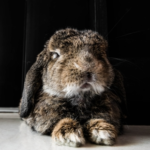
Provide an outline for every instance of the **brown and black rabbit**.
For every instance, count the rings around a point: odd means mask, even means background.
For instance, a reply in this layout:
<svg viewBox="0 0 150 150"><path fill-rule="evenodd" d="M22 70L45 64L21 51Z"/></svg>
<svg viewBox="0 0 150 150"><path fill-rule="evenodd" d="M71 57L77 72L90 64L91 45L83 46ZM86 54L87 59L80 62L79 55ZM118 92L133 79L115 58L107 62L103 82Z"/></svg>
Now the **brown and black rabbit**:
<svg viewBox="0 0 150 150"><path fill-rule="evenodd" d="M122 127L122 123L123 113L121 109L121 105L125 100L125 94L122 76L118 71L114 69L108 60L106 52L107 46L107 41L100 35L96 32L89 30L80 31L68 28L67 29L56 31L47 43L43 51L38 55L37 59L28 72L25 80L23 93L19 108L20 117L31 127L38 132L51 135L55 143L59 145L65 145L77 147L84 144L86 140L96 144L113 145Z"/></svg>

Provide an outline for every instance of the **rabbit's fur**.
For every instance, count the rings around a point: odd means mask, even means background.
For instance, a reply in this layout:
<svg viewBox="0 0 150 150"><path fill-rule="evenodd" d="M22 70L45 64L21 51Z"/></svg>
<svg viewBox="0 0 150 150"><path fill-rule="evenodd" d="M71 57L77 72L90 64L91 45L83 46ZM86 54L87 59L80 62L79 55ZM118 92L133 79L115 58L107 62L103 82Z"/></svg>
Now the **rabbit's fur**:
<svg viewBox="0 0 150 150"><path fill-rule="evenodd" d="M20 115L26 123L39 133L46 134L50 134L56 143L60 145L79 146L85 143L85 139L87 139L94 143L108 145L113 145L122 127L122 118L123 114L121 108L122 103L125 99L125 95L122 76L118 71L113 68L108 60L106 52L107 46L107 41L96 32L89 30L80 31L68 28L66 29L57 31L47 42L43 51L38 55L37 59L28 72L26 76L22 98L20 104Z"/></svg>

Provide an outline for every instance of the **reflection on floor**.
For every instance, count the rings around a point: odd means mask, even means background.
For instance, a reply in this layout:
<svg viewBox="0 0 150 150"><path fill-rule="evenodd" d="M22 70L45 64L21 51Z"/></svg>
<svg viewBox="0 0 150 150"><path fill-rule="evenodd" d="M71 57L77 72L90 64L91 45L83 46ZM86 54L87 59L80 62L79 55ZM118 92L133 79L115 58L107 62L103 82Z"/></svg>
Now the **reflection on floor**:
<svg viewBox="0 0 150 150"><path fill-rule="evenodd" d="M0 117L0 150L65 150L75 149L75 148L64 146L60 146L54 145L52 141L50 136L42 135L31 130L29 126L28 126L22 121L18 118L4 118ZM87 149L92 150L101 150L99 149L108 150L150 150L150 126L125 126L125 134L118 137L116 144L113 146L106 146L96 145L88 143L78 149L87 150Z"/></svg>

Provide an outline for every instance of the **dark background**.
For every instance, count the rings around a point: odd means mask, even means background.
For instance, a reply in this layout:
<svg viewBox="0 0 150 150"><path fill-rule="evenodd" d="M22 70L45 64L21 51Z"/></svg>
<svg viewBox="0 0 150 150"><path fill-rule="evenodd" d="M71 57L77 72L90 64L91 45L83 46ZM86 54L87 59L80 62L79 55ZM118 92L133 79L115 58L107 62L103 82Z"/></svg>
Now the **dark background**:
<svg viewBox="0 0 150 150"><path fill-rule="evenodd" d="M150 46L150 39L149 35L150 31L150 22L149 24L150 12L148 1L132 0L114 0L116 1L108 0L74 0L76 1L67 0L63 1L59 0L17 0L15 1L9 0L0 2L0 107L17 107L21 96L24 79L26 73L35 60L37 55L43 48L45 42L56 30L68 27L72 27L80 30L87 29L96 30L107 39L109 43L108 54L110 60L114 67L118 68L124 76L124 80L127 96L127 104L128 116L126 124L146 125L150 125L150 121L149 117L150 111L149 107L150 105L149 87L150 83L150 74L149 70L150 60L150 56L149 52Z"/></svg>

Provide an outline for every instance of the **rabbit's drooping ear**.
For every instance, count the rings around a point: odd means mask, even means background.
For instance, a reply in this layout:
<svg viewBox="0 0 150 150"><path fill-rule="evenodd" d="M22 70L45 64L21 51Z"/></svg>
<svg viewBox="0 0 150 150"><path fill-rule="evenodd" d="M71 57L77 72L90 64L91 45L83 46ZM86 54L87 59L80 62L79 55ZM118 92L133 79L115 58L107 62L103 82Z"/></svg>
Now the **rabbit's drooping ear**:
<svg viewBox="0 0 150 150"><path fill-rule="evenodd" d="M47 64L49 60L49 57L47 49L45 48L38 56L36 61L31 67L27 73L26 76L24 86L22 97L20 105L20 117L23 118L28 116L33 108L34 104L34 97L36 93L42 85L42 78L43 68L46 67Z"/></svg>

